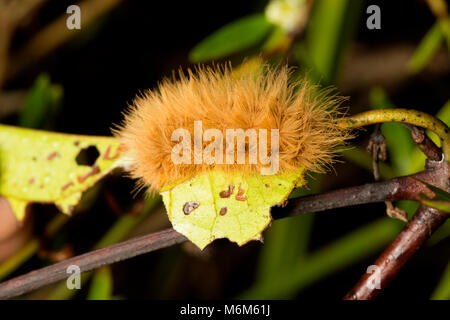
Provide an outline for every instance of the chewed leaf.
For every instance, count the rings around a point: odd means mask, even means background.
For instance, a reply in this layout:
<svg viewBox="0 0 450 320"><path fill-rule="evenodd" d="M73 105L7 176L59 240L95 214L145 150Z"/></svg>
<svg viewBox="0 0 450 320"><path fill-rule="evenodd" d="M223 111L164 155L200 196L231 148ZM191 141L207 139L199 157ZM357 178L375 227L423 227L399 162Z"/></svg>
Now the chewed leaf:
<svg viewBox="0 0 450 320"><path fill-rule="evenodd" d="M117 140L111 137L100 137L64 134L20 128L11 126L0 125L0 195L6 197L19 220L23 218L26 207L30 202L49 203L55 203L63 212L68 213L79 201L83 192L116 167L120 165L123 153Z"/></svg>
<svg viewBox="0 0 450 320"><path fill-rule="evenodd" d="M272 219L270 214L270 210L272 206L284 203L294 188L304 184L304 170L300 169L296 171L285 172L277 175L242 174L236 173L231 174L216 170L207 172L174 186L168 186L160 191L170 220L175 230L184 235L201 249L202 249L214 240L220 238L227 238L241 246L251 240L261 239L261 233L268 226Z"/></svg>

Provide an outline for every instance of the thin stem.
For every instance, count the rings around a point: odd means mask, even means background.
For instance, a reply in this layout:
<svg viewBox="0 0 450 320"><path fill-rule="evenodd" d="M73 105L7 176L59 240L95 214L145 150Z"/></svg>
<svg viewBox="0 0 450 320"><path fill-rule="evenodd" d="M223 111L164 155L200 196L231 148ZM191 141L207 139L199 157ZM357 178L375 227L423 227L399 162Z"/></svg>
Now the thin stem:
<svg viewBox="0 0 450 320"><path fill-rule="evenodd" d="M48 284L64 279L70 276L66 272L68 266L73 265L80 267L81 272L89 271L104 265L110 264L186 241L186 238L172 229L162 231L125 241L105 248L99 249L29 273L7 281L0 284L0 299L8 298L26 293ZM392 180L343 189L321 194L290 200L288 205L284 210L284 216L289 216L320 211L352 205L376 202L386 200L401 200L414 199L418 194L427 192L427 187L417 180L422 180L436 185L436 181L443 180L442 170L438 168L424 171L412 176L397 178ZM275 219L284 217L275 207L272 214Z"/></svg>
<svg viewBox="0 0 450 320"><path fill-rule="evenodd" d="M360 280L354 287L344 298L346 300L369 300L373 299L380 293L402 268L411 257L424 243L448 218L448 214L429 207L421 206L413 218L389 246L379 257L370 268L371 272L363 275Z"/></svg>
<svg viewBox="0 0 450 320"><path fill-rule="evenodd" d="M428 129L434 132L441 138L443 151L445 159L448 161L450 160L450 130L447 125L440 120L426 113L416 110L395 108L397 109L378 109L365 112L346 118L341 121L341 126L348 128L356 128L368 125L386 122L393 122L406 123L427 129Z"/></svg>
<svg viewBox="0 0 450 320"><path fill-rule="evenodd" d="M343 299L350 300L365 300L374 299L398 273L411 257L438 228L449 218L450 214L446 212L442 212L425 206L421 206L413 218L391 244L367 270L373 273L366 272L350 292ZM440 162L432 161L428 161L426 166L435 168L438 175L434 177L433 184L445 190L449 190L448 181L450 166L449 162L444 161Z"/></svg>
<svg viewBox="0 0 450 320"><path fill-rule="evenodd" d="M79 267L82 272L90 271L99 267L120 261L186 241L186 238L172 229L165 230L129 240L104 248L93 251L87 253L26 274L0 284L0 299L8 298L29 292L41 287L66 278L71 275L67 271L69 266L74 265Z"/></svg>
<svg viewBox="0 0 450 320"><path fill-rule="evenodd" d="M409 124L405 124L408 129L410 130L412 139L423 153L430 159L434 161L440 161L442 158L442 150L434 144L434 143L425 133L425 129L417 127Z"/></svg>

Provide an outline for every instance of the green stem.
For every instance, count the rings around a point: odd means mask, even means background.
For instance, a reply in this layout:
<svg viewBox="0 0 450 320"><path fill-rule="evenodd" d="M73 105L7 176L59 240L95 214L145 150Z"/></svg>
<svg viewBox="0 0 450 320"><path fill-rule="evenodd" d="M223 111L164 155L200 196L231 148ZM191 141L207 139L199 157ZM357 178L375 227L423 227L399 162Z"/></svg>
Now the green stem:
<svg viewBox="0 0 450 320"><path fill-rule="evenodd" d="M378 109L365 112L343 119L340 125L347 128L358 128L364 126L379 123L392 122L406 123L427 129L428 129L436 133L440 138L442 143L442 147L445 159L448 161L450 160L450 130L447 125L440 120L431 115L417 110L396 108L394 109Z"/></svg>

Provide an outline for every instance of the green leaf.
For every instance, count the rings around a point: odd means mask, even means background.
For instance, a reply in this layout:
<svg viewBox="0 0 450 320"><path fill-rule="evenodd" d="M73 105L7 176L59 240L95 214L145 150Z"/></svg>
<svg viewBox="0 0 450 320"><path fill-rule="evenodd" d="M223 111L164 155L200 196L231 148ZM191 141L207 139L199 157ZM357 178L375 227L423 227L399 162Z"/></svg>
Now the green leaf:
<svg viewBox="0 0 450 320"><path fill-rule="evenodd" d="M450 213L450 202L448 201L431 200L427 199L422 199L421 202L422 203L427 206L444 212Z"/></svg>
<svg viewBox="0 0 450 320"><path fill-rule="evenodd" d="M266 19L263 14L254 14L237 20L224 26L203 40L192 49L189 56L190 61L195 63L212 60L228 56L256 45L263 40L265 36L267 36L272 26Z"/></svg>
<svg viewBox="0 0 450 320"><path fill-rule="evenodd" d="M96 270L92 279L91 285L87 297L88 300L108 300L111 298L113 287L113 281L111 269L109 266L105 266Z"/></svg>
<svg viewBox="0 0 450 320"><path fill-rule="evenodd" d="M450 262L449 262L437 286L432 294L431 299L434 300L449 300L450 298Z"/></svg>
<svg viewBox="0 0 450 320"><path fill-rule="evenodd" d="M336 77L345 49L355 34L358 27L358 20L363 7L363 3L359 1L339 0L323 0L315 2L313 9L305 36L307 59L309 66L313 67L313 75L315 79L327 85L332 83ZM304 52L299 55L304 55Z"/></svg>
<svg viewBox="0 0 450 320"><path fill-rule="evenodd" d="M446 41L448 51L450 52L450 17L448 16L447 16L439 19L439 22L441 30Z"/></svg>
<svg viewBox="0 0 450 320"><path fill-rule="evenodd" d="M260 240L262 231L271 223L270 208L275 205L284 203L293 189L304 184L303 178L304 170L300 169L292 172L288 171L277 175L267 175L232 173L214 170L199 175L185 182L164 188L161 193L170 220L174 229L184 235L201 249L214 240L220 238L227 238L241 246L251 240Z"/></svg>
<svg viewBox="0 0 450 320"><path fill-rule="evenodd" d="M424 194L421 194L421 196L418 200L423 204L430 207L446 212L450 212L450 194L444 190L443 190L423 181L419 180L430 189L436 195L432 198L431 198Z"/></svg>
<svg viewBox="0 0 450 320"><path fill-rule="evenodd" d="M18 121L19 127L38 128L47 127L52 116L58 108L62 98L62 93L63 91L61 86L52 84L48 75L46 74L41 74L36 80L32 87L29 91L26 98L25 105L19 117Z"/></svg>
<svg viewBox="0 0 450 320"><path fill-rule="evenodd" d="M66 213L70 213L72 208L80 201L82 193L115 168L121 165L123 152L120 147L117 139L110 137L102 137L62 134L4 125L0 125L0 195L6 197L18 219L21 220L24 216L27 205L32 202L47 203L53 203ZM98 156L94 163L77 163L78 157L86 152L89 148L97 150Z"/></svg>
<svg viewBox="0 0 450 320"><path fill-rule="evenodd" d="M409 61L408 64L409 71L412 73L416 73L422 70L428 63L437 51L441 45L444 40L442 30L439 24L439 22L435 22L434 24L426 34L415 51L412 57Z"/></svg>

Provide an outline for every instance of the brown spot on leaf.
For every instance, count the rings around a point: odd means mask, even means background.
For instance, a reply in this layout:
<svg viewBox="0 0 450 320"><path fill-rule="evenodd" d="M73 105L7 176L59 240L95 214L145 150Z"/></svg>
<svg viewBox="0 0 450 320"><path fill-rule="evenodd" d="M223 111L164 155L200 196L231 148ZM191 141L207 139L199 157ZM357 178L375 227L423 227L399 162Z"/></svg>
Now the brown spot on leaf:
<svg viewBox="0 0 450 320"><path fill-rule="evenodd" d="M227 191L221 191L219 194L221 198L226 198L230 197L230 193Z"/></svg>
<svg viewBox="0 0 450 320"><path fill-rule="evenodd" d="M35 178L30 178L28 182L30 185L34 184L35 180Z"/></svg>
<svg viewBox="0 0 450 320"><path fill-rule="evenodd" d="M94 165L96 166L92 167L92 170L87 173L86 174L81 176L77 176L77 179L79 183L83 183L89 177L99 173L100 171L100 169L98 165Z"/></svg>
<svg viewBox="0 0 450 320"><path fill-rule="evenodd" d="M64 185L63 185L61 189L63 190L61 191L64 191L68 188L73 185L73 182L71 181L69 182Z"/></svg>
<svg viewBox="0 0 450 320"><path fill-rule="evenodd" d="M103 156L103 159L106 160L113 160L119 157L123 149L121 146L121 145L118 147L113 155L109 154L111 153L111 145L109 145L106 150Z"/></svg>
<svg viewBox="0 0 450 320"><path fill-rule="evenodd" d="M244 194L245 190L240 187L242 186L239 186L238 192L235 198L236 200L241 201L246 201L247 199L245 195Z"/></svg>
<svg viewBox="0 0 450 320"><path fill-rule="evenodd" d="M54 152L52 153L47 156L47 160L51 161L52 160L57 157L60 157L60 154L58 152Z"/></svg>
<svg viewBox="0 0 450 320"><path fill-rule="evenodd" d="M190 202L186 202L183 207L183 211L185 215L188 215L193 211L199 207L200 203L197 201L188 201Z"/></svg>
<svg viewBox="0 0 450 320"><path fill-rule="evenodd" d="M219 194L221 198L227 198L231 196L234 190L234 185L231 184L228 186L228 190L224 191L221 191Z"/></svg>
<svg viewBox="0 0 450 320"><path fill-rule="evenodd" d="M222 207L220 210L219 214L222 216L224 216L227 212L227 207Z"/></svg>

